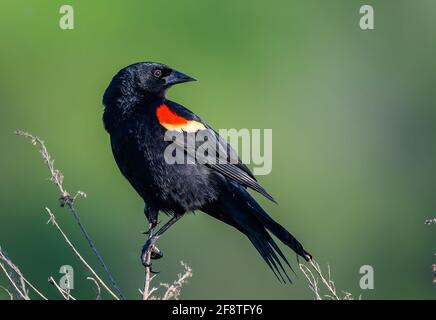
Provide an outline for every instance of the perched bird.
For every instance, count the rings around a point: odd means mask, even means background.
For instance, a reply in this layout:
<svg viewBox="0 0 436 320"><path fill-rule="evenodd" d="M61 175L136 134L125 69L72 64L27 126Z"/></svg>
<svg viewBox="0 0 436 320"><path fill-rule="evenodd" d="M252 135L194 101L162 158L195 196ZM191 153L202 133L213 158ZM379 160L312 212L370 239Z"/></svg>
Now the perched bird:
<svg viewBox="0 0 436 320"><path fill-rule="evenodd" d="M166 92L173 85L196 80L161 63L139 62L121 69L113 78L103 96L104 111L103 120L105 128L109 134L113 155L121 172L145 202L144 212L149 222L149 230L151 236L144 246L142 252L142 262L145 263L145 256L154 246L157 239L186 213L199 210L233 227L245 234L277 277L281 280L289 279L281 259L290 267L286 258L271 236L270 232L307 261L312 258L296 238L268 215L248 192L248 187L275 201L259 184L251 172L236 155L235 151L211 128L195 114L183 106L166 98ZM218 152L217 147L227 151L226 159L236 158L236 161L218 162L187 161L186 163L168 163L164 153L172 142L164 138L168 131L184 135L207 133L209 146ZM172 216L167 223L154 233L159 211ZM193 151L183 144L176 144L185 154L194 158ZM161 251L157 250L152 254L153 259L161 257Z"/></svg>

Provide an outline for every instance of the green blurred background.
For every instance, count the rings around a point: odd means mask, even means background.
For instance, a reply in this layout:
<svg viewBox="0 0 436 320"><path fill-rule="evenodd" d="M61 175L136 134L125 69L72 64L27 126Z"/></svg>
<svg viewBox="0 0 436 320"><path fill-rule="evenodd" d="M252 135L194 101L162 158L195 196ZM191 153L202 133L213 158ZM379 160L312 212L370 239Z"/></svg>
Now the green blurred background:
<svg viewBox="0 0 436 320"><path fill-rule="evenodd" d="M198 78L198 83L179 86L170 91L169 97L189 107L215 128L273 128L273 169L271 175L259 177L260 181L279 202L278 207L255 195L273 217L294 233L323 266L330 264L338 290L348 291L365 299L435 298L436 286L432 282L431 264L436 262L436 227L423 225L425 219L436 215L436 105L436 0L354 1L349 0L285 1L184 0L172 1L106 1L0 0L0 139L2 152L0 194L0 244L27 276L51 298L60 298L46 280L51 275L58 279L60 265L70 264L75 268L75 296L92 299L94 294L93 284L84 279L89 275L53 228L46 223L45 205L57 212L59 221L87 258L99 269L69 212L58 207L57 190L47 181L48 173L35 149L28 141L13 134L14 129L26 129L42 137L65 175L65 185L69 191L84 190L89 197L77 203L83 220L126 296L137 299L143 280L143 269L137 259L146 228L142 202L119 172L111 154L108 137L102 126L102 95L114 72L136 61L160 61ZM159 241L166 258L155 263L155 268L161 272L156 282L171 282L181 270L180 259L186 262L194 269L194 276L181 294L184 299L258 299L309 299L313 298L291 252L287 251L297 274L294 285L280 285L245 237L231 228L199 212L186 217ZM362 31L359 27L359 7L371 3L375 10L375 31ZM59 7L69 3L75 10L75 30L59 29ZM367 264L375 268L375 289L363 291L359 286L359 267ZM8 284L2 274L0 284Z"/></svg>

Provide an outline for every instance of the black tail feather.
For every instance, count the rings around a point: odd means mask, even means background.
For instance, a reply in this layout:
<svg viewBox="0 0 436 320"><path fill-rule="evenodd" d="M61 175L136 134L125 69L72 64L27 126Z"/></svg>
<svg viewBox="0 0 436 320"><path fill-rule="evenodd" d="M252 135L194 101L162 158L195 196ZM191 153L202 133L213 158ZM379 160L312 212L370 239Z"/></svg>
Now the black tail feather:
<svg viewBox="0 0 436 320"><path fill-rule="evenodd" d="M248 205L251 209L250 212L271 232L286 245L292 249L296 253L307 261L311 260L312 258L311 254L306 251L303 247L301 243L290 233L283 227L271 218L260 206L251 196L248 200Z"/></svg>
<svg viewBox="0 0 436 320"><path fill-rule="evenodd" d="M289 263L277 245L265 230L265 234L261 235L255 235L251 234L247 236L252 243L278 279L278 280L286 284L286 278L288 282L292 283L292 281L288 275L279 258L276 253L277 252L290 268Z"/></svg>
<svg viewBox="0 0 436 320"><path fill-rule="evenodd" d="M268 266L273 272L279 281L284 283L288 282L292 283L281 260L295 273L285 256L277 244L268 232L269 231L296 253L308 262L312 257L303 247L300 242L279 224L272 219L248 193L243 187L236 187L231 189L231 193L224 195L219 201L201 209L206 213L234 227L246 235Z"/></svg>
<svg viewBox="0 0 436 320"><path fill-rule="evenodd" d="M280 282L284 282L284 279L274 262L270 254L268 254L263 242L259 241L254 237L252 237L248 236L249 239L255 247L256 249L272 271L276 277Z"/></svg>

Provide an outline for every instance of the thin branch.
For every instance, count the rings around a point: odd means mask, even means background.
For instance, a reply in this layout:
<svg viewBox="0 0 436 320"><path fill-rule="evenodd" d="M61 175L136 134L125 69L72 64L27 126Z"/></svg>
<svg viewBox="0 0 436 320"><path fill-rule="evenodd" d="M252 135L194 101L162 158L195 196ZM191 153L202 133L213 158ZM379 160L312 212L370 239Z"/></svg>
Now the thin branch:
<svg viewBox="0 0 436 320"><path fill-rule="evenodd" d="M124 298L110 271L96 247L90 236L81 222L79 214L74 205L74 203L77 197L86 197L85 193L81 191L78 191L73 198L63 186L64 177L62 173L54 167L54 161L51 157L47 149L43 140L36 136L35 136L28 132L17 130L15 134L25 137L31 140L32 144L39 147L39 151L50 172L51 176L50 180L57 186L60 192L61 196L59 200L62 207L66 206L72 214L84 236L107 276L112 286L120 298Z"/></svg>
<svg viewBox="0 0 436 320"><path fill-rule="evenodd" d="M316 300L323 300L319 281L319 279L329 293L330 294L324 295L324 296L330 299L335 300L352 300L353 296L348 292L343 292L345 296L341 298L337 293L336 288L334 282L331 277L330 266L328 266L328 272L327 279L323 274L319 264L313 259L309 261L310 265L315 272L315 273L308 267L300 262L299 266L300 270L301 270L309 284L309 288L312 290L315 295Z"/></svg>
<svg viewBox="0 0 436 320"><path fill-rule="evenodd" d="M93 269L80 254L56 221L55 216L50 209L46 207L46 210L50 218L48 222L48 223L51 222L53 226L55 226L71 249L79 259L92 274L94 277L107 292L111 295L117 300L119 300L119 298L106 284L97 274Z"/></svg>
<svg viewBox="0 0 436 320"><path fill-rule="evenodd" d="M23 291L25 294L27 292L25 284L27 284L35 293L39 295L42 299L47 300L47 298L31 283L25 278L21 271L12 261L0 247L0 260L7 264L9 268L11 268L18 276L20 280L20 284Z"/></svg>
<svg viewBox="0 0 436 320"><path fill-rule="evenodd" d="M86 261L81 255L57 222L54 214L49 208L45 208L49 216L49 220L57 229L73 252L91 273L94 276L86 279L93 281L97 289L97 299L101 299L101 291L103 287L112 297L118 300L123 297L108 268L103 260L90 236L81 222L79 214L75 206L75 200L79 197L86 197L85 193L78 191L73 198L63 185L64 177L62 173L54 167L54 161L51 157L43 141L38 137L23 131L15 131L17 135L23 136L31 140L32 144L39 147L39 151L50 172L51 176L50 180L56 185L60 192L60 200L61 207L67 207L77 223L81 231L105 272L109 279L113 288L117 294L113 292ZM162 300L178 299L182 287L192 275L192 269L182 262L185 269L184 273L178 275L178 279L171 285L165 284L160 285L166 289ZM152 273L150 265L151 259L151 251L148 252L145 260L147 267L145 267L144 284L144 290L140 292L144 300L153 299L159 299L151 296L158 288L154 287L150 288L151 282L155 277ZM71 296L69 290L62 289L51 276L49 281L61 294L66 300L77 300ZM47 299L22 276L21 272L15 270L20 277L21 285L24 289L26 283L31 287L45 299ZM27 295L27 291L20 288L11 278L12 282L17 288L19 294L24 297ZM153 236L150 232L149 237Z"/></svg>
<svg viewBox="0 0 436 320"><path fill-rule="evenodd" d="M334 299L336 300L340 300L340 299L336 292L336 289L333 282L330 278L330 272L328 280L323 276L321 269L319 265L315 260L311 259L309 262L310 264L317 273L321 280L324 284L325 286L331 294Z"/></svg>
<svg viewBox="0 0 436 320"><path fill-rule="evenodd" d="M66 300L76 300L76 298L75 298L70 294L69 290L62 289L53 278L54 277L49 277L48 282L54 286L59 292L63 297Z"/></svg>
<svg viewBox="0 0 436 320"><path fill-rule="evenodd" d="M93 278L91 277L87 277L86 279L94 282L94 283L96 287L97 294L96 296L96 300L101 300L101 288L97 281Z"/></svg>
<svg viewBox="0 0 436 320"><path fill-rule="evenodd" d="M142 300L147 300L149 299L151 295L150 288L150 283L153 277L151 277L151 250L149 250L146 254L145 263L147 265L143 268L145 268L144 283L144 287L142 293ZM148 235L149 240L152 236L152 233L150 228Z"/></svg>
<svg viewBox="0 0 436 320"><path fill-rule="evenodd" d="M184 274L179 273L177 279L170 285L166 283L160 283L160 288L153 287L148 291L147 300L169 300L173 299L177 300L179 298L182 286L187 283L188 279L192 277L192 268L190 267L181 260L181 264L184 268ZM152 294L161 288L165 288L166 289L162 297L156 296ZM151 282L157 275L150 276L149 284L149 288L151 286ZM141 296L144 296L144 291L139 289Z"/></svg>
<svg viewBox="0 0 436 320"><path fill-rule="evenodd" d="M190 267L182 261L181 264L184 268L184 273L182 274L178 274L178 278L172 285L164 284L160 284L163 286L167 288L167 289L162 299L163 300L169 300L173 299L177 300L179 297L181 290L182 286L187 283L188 279L192 277L193 273L192 272L192 268Z"/></svg>
<svg viewBox="0 0 436 320"><path fill-rule="evenodd" d="M432 269L433 277L432 282L435 283L436 283L436 264L432 264ZM432 219L427 219L425 222L425 224L429 225L434 224L436 225L436 218L430 218ZM436 253L435 254L436 256Z"/></svg>
<svg viewBox="0 0 436 320"><path fill-rule="evenodd" d="M309 288L314 292L316 300L322 300L322 299L319 287L318 286L318 281L309 268L303 264L300 263L299 265L300 269L306 278L309 284Z"/></svg>
<svg viewBox="0 0 436 320"><path fill-rule="evenodd" d="M2 269L9 281L12 285L13 287L22 299L26 300L30 300L26 291L25 290L21 291L23 289L20 289L9 273L8 271L2 263L0 263L0 268Z"/></svg>
<svg viewBox="0 0 436 320"><path fill-rule="evenodd" d="M13 301L13 294L6 288L2 286L0 286L0 289L3 289L9 296L11 301L12 299Z"/></svg>

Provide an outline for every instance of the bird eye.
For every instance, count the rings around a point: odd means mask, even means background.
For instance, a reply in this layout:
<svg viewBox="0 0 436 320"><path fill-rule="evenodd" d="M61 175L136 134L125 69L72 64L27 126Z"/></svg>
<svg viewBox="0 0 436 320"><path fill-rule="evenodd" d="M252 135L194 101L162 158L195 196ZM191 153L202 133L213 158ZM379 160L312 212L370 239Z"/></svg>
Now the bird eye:
<svg viewBox="0 0 436 320"><path fill-rule="evenodd" d="M153 73L154 77L159 78L162 76L162 71L159 69L155 69Z"/></svg>

